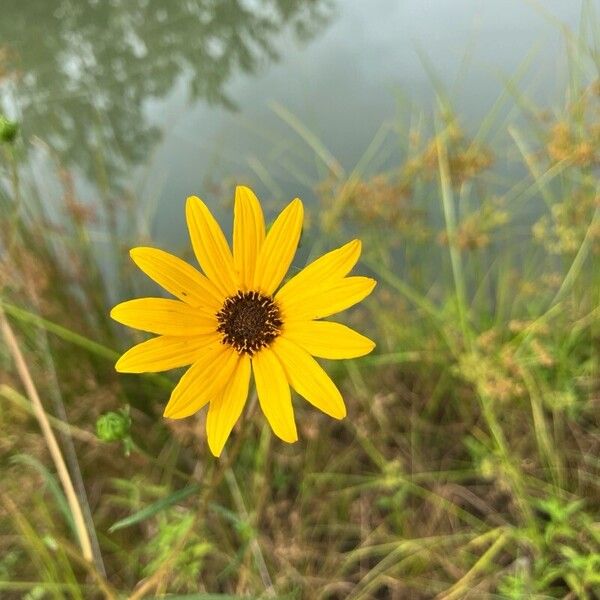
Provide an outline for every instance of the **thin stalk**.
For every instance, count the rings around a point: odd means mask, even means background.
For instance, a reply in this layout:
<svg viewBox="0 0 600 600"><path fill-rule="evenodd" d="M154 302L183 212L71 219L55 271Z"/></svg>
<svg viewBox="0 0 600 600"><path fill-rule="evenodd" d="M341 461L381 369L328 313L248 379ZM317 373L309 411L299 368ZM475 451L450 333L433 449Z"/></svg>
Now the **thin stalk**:
<svg viewBox="0 0 600 600"><path fill-rule="evenodd" d="M436 140L438 156L441 193L450 258L459 314L460 325L464 340L467 346L471 345L471 334L467 319L467 313L468 309L466 295L466 289L461 254L455 242L456 238L456 221L454 201L446 145L442 134L437 133Z"/></svg>
<svg viewBox="0 0 600 600"><path fill-rule="evenodd" d="M94 558L90 539L81 507L78 500L74 487L59 446L45 411L26 362L23 356L13 331L5 317L4 313L0 307L0 328L10 353L15 363L20 378L26 390L55 466L69 505L78 534L79 542L84 558L87 562L92 562Z"/></svg>
<svg viewBox="0 0 600 600"><path fill-rule="evenodd" d="M308 129L295 115L278 103L271 103L272 110L300 136L315 153L315 154L323 163L332 174L338 179L343 179L344 171L340 164L318 138L315 134Z"/></svg>
<svg viewBox="0 0 600 600"><path fill-rule="evenodd" d="M275 592L271 578L259 543L256 536L253 536L250 545L259 573L268 597L275 597ZM225 477L238 511L245 522L249 522L250 518L247 510L244 501L241 491L233 470L230 467L225 473Z"/></svg>
<svg viewBox="0 0 600 600"><path fill-rule="evenodd" d="M553 206L554 200L552 195L545 179L546 174L541 171L536 163L534 153L530 150L521 133L515 126L510 126L508 130L523 158L534 180L536 186L539 190L545 203L549 207ZM548 169L547 173L551 172Z"/></svg>
<svg viewBox="0 0 600 600"><path fill-rule="evenodd" d="M591 244L594 230L600 218L600 208L596 208L590 223L587 229L585 237L558 291L550 304L550 308L566 296L565 295L572 287L575 281L579 275L589 254Z"/></svg>
<svg viewBox="0 0 600 600"><path fill-rule="evenodd" d="M436 600L454 600L460 598L465 598L464 594L469 591L472 587L473 580L486 570L497 555L511 538L508 532L500 530L500 535L488 549L475 563L467 573L449 589L436 596Z"/></svg>
<svg viewBox="0 0 600 600"><path fill-rule="evenodd" d="M87 443L98 443L98 438L91 433L68 423L51 415L46 415L50 424L58 431L68 433L69 435ZM0 395L28 413L35 416L35 409L26 397L13 388L5 384L0 384Z"/></svg>
<svg viewBox="0 0 600 600"><path fill-rule="evenodd" d="M526 367L522 366L520 370L521 377L527 389L529 395L530 401L536 441L540 455L545 461L552 475L554 485L559 487L562 485L561 476L562 469L556 451L555 453L556 446L551 437L546 421L543 408L542 393L533 375Z"/></svg>

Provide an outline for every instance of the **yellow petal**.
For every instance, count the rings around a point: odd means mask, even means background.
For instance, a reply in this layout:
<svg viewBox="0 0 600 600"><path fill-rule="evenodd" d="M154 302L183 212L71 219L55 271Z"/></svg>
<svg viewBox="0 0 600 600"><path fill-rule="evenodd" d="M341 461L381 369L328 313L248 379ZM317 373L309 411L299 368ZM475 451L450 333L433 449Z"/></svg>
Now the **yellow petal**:
<svg viewBox="0 0 600 600"><path fill-rule="evenodd" d="M361 301L372 292L376 284L375 280L365 277L357 276L326 282L317 287L312 288L308 294L300 296L296 295L284 299L276 298L278 304L282 312L284 322L293 321L304 321L322 318L346 309Z"/></svg>
<svg viewBox="0 0 600 600"><path fill-rule="evenodd" d="M277 298L283 301L294 296L304 295L316 286L320 286L324 282L334 279L341 279L347 275L357 262L361 252L361 240L352 240L343 246L327 253L314 261L303 269L286 283L277 294Z"/></svg>
<svg viewBox="0 0 600 600"><path fill-rule="evenodd" d="M302 229L303 215L303 207L301 201L296 198L279 215L271 227L259 253L256 268L253 287L266 295L271 295L283 279L292 261L296 251Z"/></svg>
<svg viewBox="0 0 600 600"><path fill-rule="evenodd" d="M283 440L290 443L297 441L297 432L295 423L290 391L288 382L282 366L273 352L266 347L253 356L252 363L259 402L263 412L275 434Z"/></svg>
<svg viewBox="0 0 600 600"><path fill-rule="evenodd" d="M158 298L141 298L120 303L112 309L110 316L115 320L130 327L157 334L176 336L189 336L200 335L215 332L218 325L215 317L177 300Z"/></svg>
<svg viewBox="0 0 600 600"><path fill-rule="evenodd" d="M283 336L301 347L313 356L329 359L349 359L365 355L372 351L375 346L374 342L348 327L338 323L323 321L291 321L286 323L284 327Z"/></svg>
<svg viewBox="0 0 600 600"><path fill-rule="evenodd" d="M241 414L247 398L251 371L250 357L246 354L242 354L239 359L235 369L224 389L222 394L210 401L206 424L208 443L212 453L218 457L221 453L224 446L234 426Z"/></svg>
<svg viewBox="0 0 600 600"><path fill-rule="evenodd" d="M115 368L118 372L131 373L158 372L189 365L200 357L204 348L209 344L219 341L220 337L216 334L208 334L203 336L187 337L180 337L162 336L156 337L134 346L122 355L116 363Z"/></svg>
<svg viewBox="0 0 600 600"><path fill-rule="evenodd" d="M205 308L214 314L219 310L223 302L224 298L214 284L190 265L177 257L159 249L146 247L138 247L130 250L130 256L140 269L166 290L181 300L193 306Z"/></svg>
<svg viewBox="0 0 600 600"><path fill-rule="evenodd" d="M346 409L341 394L335 385L319 364L307 352L297 345L284 337L279 337L271 346L272 350L283 366L287 379L296 391L314 406L326 414L340 420L346 416Z"/></svg>
<svg viewBox="0 0 600 600"><path fill-rule="evenodd" d="M249 188L242 186L237 186L235 194L233 240L233 250L234 264L243 289L247 290L252 286L257 258L265 237L265 224L261 206L256 196Z"/></svg>
<svg viewBox="0 0 600 600"><path fill-rule="evenodd" d="M173 419L180 419L192 415L222 392L234 371L239 358L238 354L230 347L218 342L206 347L200 358L194 363L182 377L172 393L164 412L164 416Z"/></svg>
<svg viewBox="0 0 600 600"><path fill-rule="evenodd" d="M199 263L206 275L225 297L235 294L239 288L239 283L230 249L219 225L210 212L206 205L199 198L192 196L187 199L186 208L186 218L193 248Z"/></svg>

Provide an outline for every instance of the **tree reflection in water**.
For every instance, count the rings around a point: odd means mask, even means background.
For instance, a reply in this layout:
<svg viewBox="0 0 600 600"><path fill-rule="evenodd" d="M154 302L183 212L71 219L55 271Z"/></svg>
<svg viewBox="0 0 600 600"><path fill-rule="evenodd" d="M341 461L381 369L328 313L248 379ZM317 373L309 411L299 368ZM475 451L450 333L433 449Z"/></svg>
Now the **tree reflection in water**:
<svg viewBox="0 0 600 600"><path fill-rule="evenodd" d="M252 73L263 64L277 59L276 36L285 28L291 28L299 40L307 40L323 29L333 14L333 0L257 0L253 2L238 0L26 0L2 0L2 17L0 21L0 49L2 56L0 90L0 109L10 104L16 108L25 137L35 134L49 144L63 164L79 166L88 177L97 179L98 155L102 156L104 174L115 187L131 166L142 163L161 136L160 130L148 123L143 111L146 100L165 96L180 77L186 80L191 100L202 99L208 103L235 109L236 105L224 89L225 83L237 71Z"/></svg>

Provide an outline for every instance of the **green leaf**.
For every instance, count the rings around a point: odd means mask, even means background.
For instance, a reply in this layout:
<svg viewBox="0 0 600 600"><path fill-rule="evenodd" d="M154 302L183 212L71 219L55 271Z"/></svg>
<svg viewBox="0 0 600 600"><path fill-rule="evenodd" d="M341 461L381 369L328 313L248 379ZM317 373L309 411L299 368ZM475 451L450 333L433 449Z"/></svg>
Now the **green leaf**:
<svg viewBox="0 0 600 600"><path fill-rule="evenodd" d="M114 523L109 529L109 533L125 528L143 521L157 514L172 505L200 491L200 484L193 484L177 491L172 494L153 503L147 506L143 509L129 516Z"/></svg>

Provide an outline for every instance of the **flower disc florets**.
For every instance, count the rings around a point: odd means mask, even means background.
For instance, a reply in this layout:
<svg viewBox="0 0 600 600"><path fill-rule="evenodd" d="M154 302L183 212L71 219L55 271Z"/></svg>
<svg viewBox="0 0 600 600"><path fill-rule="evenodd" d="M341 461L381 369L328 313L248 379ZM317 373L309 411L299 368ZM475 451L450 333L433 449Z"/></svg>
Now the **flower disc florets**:
<svg viewBox="0 0 600 600"><path fill-rule="evenodd" d="M244 292L240 291L235 295L228 297L217 314L218 326L217 331L223 334L222 342L231 346L240 354L246 353L251 356L259 350L269 345L280 334L282 323L279 309L272 297L263 295L255 291Z"/></svg>

